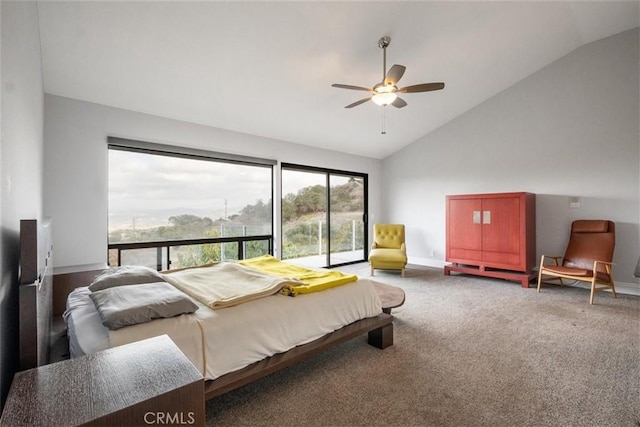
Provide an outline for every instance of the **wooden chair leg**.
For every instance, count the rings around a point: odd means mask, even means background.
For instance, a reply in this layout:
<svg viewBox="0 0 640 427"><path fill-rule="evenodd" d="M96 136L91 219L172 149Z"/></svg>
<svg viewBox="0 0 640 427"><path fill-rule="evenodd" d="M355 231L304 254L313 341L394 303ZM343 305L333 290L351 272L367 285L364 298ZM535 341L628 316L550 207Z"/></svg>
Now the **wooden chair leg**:
<svg viewBox="0 0 640 427"><path fill-rule="evenodd" d="M372 276L374 276L374 269L371 265L371 269L370 274Z"/></svg>
<svg viewBox="0 0 640 427"><path fill-rule="evenodd" d="M591 283L590 301L590 305L593 305L594 298L595 292L595 278L594 278Z"/></svg>
<svg viewBox="0 0 640 427"><path fill-rule="evenodd" d="M538 280L537 291L538 292L540 292L542 281L542 265L539 270Z"/></svg>
<svg viewBox="0 0 640 427"><path fill-rule="evenodd" d="M405 276L405 271L404 267L401 271L401 277L404 278Z"/></svg>
<svg viewBox="0 0 640 427"><path fill-rule="evenodd" d="M607 284L611 287L613 297L616 298L617 298L617 296L614 283L613 280L609 280L611 281Z"/></svg>

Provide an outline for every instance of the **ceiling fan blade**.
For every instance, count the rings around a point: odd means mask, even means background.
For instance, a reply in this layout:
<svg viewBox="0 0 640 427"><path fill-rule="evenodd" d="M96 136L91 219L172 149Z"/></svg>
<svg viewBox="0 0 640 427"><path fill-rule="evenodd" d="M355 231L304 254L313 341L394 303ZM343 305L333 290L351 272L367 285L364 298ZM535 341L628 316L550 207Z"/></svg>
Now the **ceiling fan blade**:
<svg viewBox="0 0 640 427"><path fill-rule="evenodd" d="M372 97L368 97L355 102L344 107L345 108L352 108L364 103L370 100L371 98Z"/></svg>
<svg viewBox="0 0 640 427"><path fill-rule="evenodd" d="M402 77L406 69L403 65L394 64L389 70L385 78L384 85L396 85L397 83Z"/></svg>
<svg viewBox="0 0 640 427"><path fill-rule="evenodd" d="M393 103L390 105L392 105L397 108L402 108L406 106L407 106L407 104L404 100L399 97L397 97Z"/></svg>
<svg viewBox="0 0 640 427"><path fill-rule="evenodd" d="M357 90L369 91L370 92L373 90L365 87L357 86L342 84L332 84L332 87L340 88L344 89Z"/></svg>
<svg viewBox="0 0 640 427"><path fill-rule="evenodd" d="M413 85L398 89L397 92L405 93L409 93L424 92L431 91L440 90L444 88L445 84L441 82L437 83L429 83Z"/></svg>

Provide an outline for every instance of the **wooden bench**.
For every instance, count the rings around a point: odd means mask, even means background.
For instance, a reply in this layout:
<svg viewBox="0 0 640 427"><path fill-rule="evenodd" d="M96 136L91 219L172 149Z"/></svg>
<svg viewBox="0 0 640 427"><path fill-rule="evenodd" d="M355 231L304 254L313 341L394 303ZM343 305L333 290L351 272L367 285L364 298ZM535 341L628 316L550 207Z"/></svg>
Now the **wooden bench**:
<svg viewBox="0 0 640 427"><path fill-rule="evenodd" d="M380 298L382 304L382 308L384 313L390 314L392 309L403 305L405 301L405 294L404 290L398 287L393 286L377 282L373 282L374 287Z"/></svg>

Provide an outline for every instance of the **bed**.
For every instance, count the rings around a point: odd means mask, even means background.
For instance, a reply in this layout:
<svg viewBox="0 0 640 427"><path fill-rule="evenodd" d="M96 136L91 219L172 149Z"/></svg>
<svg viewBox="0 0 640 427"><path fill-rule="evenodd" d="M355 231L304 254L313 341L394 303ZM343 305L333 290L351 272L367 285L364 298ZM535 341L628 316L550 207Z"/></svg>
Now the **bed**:
<svg viewBox="0 0 640 427"><path fill-rule="evenodd" d="M383 349L393 344L393 317L383 311L370 279L360 279L355 282L316 292L293 297L277 294L220 310L211 310L199 301L194 301L199 308L192 314L179 316L180 320L161 319L112 331L104 327L96 315L95 306L88 297L87 282L76 283L67 300L70 308L66 313L71 352L75 356L161 334L168 334L206 378L205 397L209 399L246 384L348 340L367 334L369 344Z"/></svg>

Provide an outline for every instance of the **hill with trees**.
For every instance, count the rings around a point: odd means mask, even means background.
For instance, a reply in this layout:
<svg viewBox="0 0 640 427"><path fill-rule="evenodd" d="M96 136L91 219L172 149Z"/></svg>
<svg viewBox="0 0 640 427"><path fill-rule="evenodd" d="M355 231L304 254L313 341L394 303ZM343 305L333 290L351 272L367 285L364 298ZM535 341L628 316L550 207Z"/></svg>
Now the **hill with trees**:
<svg viewBox="0 0 640 427"><path fill-rule="evenodd" d="M109 233L109 243L147 242L254 235L272 235L272 214L273 210L271 201L258 200L254 203L246 205L240 211L225 218L215 219L188 214L175 215L168 218L168 224L156 227L143 229L118 229ZM326 231L320 242L318 235L322 227L326 227L326 208L327 200L325 186L315 185L302 188L296 194L290 193L284 196L282 200L283 258L288 259L318 253L318 248L326 247ZM353 244L353 221L362 221L362 214L364 207L362 180L352 179L346 183L331 188L331 232L332 250L342 246L351 248ZM181 267L229 259L236 259L237 255L237 247L235 243L189 246L173 249L171 253L176 256ZM247 242L246 257L261 255L268 250L263 242ZM174 261L171 268L177 268ZM363 238L360 230L359 241Z"/></svg>

